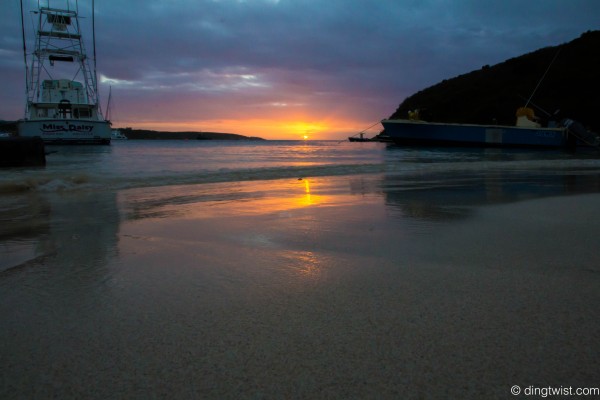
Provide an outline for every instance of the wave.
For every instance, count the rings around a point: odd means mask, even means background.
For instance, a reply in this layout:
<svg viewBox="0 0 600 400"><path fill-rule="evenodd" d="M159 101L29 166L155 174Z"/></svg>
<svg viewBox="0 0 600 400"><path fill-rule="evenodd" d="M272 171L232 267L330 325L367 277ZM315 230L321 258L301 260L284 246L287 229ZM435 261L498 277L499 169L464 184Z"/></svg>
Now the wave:
<svg viewBox="0 0 600 400"><path fill-rule="evenodd" d="M580 174L600 172L600 160L594 159L553 159L555 160L463 161L434 162L391 160L381 163L285 166L235 169L223 168L216 170L135 172L121 173L106 171L88 171L74 175L64 171L31 171L11 176L0 177L0 194L14 194L26 192L56 192L78 190L121 190L138 188L250 181L369 174L391 174L401 176L410 176L428 174L463 172L475 172L483 174L496 171L519 172L536 172L563 173L567 171Z"/></svg>
<svg viewBox="0 0 600 400"><path fill-rule="evenodd" d="M300 166L262 168L234 169L222 169L214 171L196 171L186 172L168 171L151 173L111 174L106 174L90 172L73 176L61 172L45 173L37 175L18 176L9 178L0 179L0 194L16 194L26 192L55 192L87 189L120 190L137 188L214 183L253 181L324 176L334 176L358 174L367 174L383 172L384 168L382 164L357 164L352 165Z"/></svg>
<svg viewBox="0 0 600 400"><path fill-rule="evenodd" d="M19 177L8 180L9 179L0 180L0 194L13 194L33 191L46 192L53 192L65 190L82 188L82 187L90 182L90 177L82 173L81 175L71 176L47 176L49 175Z"/></svg>
<svg viewBox="0 0 600 400"><path fill-rule="evenodd" d="M206 184L211 183L243 182L250 181L286 179L295 179L311 177L336 176L379 173L384 172L385 168L383 164L354 164L350 165L324 165L274 167L239 169L221 169L217 171L206 171L171 173L143 176L118 177L113 180L108 179L105 183L117 189L122 189L184 185Z"/></svg>

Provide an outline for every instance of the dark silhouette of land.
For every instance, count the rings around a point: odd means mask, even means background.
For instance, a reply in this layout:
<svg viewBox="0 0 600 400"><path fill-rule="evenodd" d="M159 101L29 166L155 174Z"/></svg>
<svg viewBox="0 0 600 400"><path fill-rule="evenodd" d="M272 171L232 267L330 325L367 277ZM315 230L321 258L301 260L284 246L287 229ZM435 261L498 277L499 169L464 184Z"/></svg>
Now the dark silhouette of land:
<svg viewBox="0 0 600 400"><path fill-rule="evenodd" d="M118 129L129 139L148 140L266 140L259 137L253 137L230 133L210 132L193 131L181 132L173 132L135 129L127 127ZM0 132L6 132L16 136L17 129L16 121L4 121L0 120Z"/></svg>
<svg viewBox="0 0 600 400"><path fill-rule="evenodd" d="M208 132L198 132L194 131L180 132L172 132L162 131L146 130L127 128L120 128L121 133L125 135L129 139L168 140L265 140L258 137L252 137L230 133Z"/></svg>
<svg viewBox="0 0 600 400"><path fill-rule="evenodd" d="M422 120L438 122L514 125L517 108L525 105L544 73L548 71L528 106L535 110L537 116L546 119L551 119L547 114L556 114L555 119L568 117L579 121L594 131L600 130L600 38L600 31L588 31L573 41L557 46L543 48L492 66L485 65L480 69L446 80L416 93L405 99L390 118L395 119L407 119L409 111L418 109Z"/></svg>
<svg viewBox="0 0 600 400"><path fill-rule="evenodd" d="M446 80L413 94L404 100L390 118L395 119L407 119L409 111L419 109L421 119L434 122L514 125L516 109L525 105L546 71L546 75L528 105L535 109L537 116L547 120L568 117L579 121L593 131L600 132L600 50L600 31L588 31L573 41L556 46L546 47L492 66L485 65L480 69ZM205 132L168 132L123 128L122 132L130 139L247 140L264 140L260 138L227 133ZM12 121L0 121L0 131L16 133L16 124Z"/></svg>

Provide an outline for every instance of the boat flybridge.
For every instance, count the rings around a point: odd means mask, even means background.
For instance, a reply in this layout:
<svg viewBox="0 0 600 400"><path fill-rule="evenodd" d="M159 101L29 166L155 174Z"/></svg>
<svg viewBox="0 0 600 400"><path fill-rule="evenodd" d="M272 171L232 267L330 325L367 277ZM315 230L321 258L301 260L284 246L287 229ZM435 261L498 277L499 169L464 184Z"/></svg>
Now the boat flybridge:
<svg viewBox="0 0 600 400"><path fill-rule="evenodd" d="M34 40L33 51L28 52L24 24L23 0L21 0L21 11L23 34L23 44L26 74L26 105L24 118L18 121L18 135L25 137L41 137L45 143L54 144L110 144L111 136L110 122L103 117L99 102L96 69L94 22L94 4L92 0L92 17L93 55L91 59L86 52L80 21L78 0L52 0L38 0L36 9L30 11L34 24Z"/></svg>

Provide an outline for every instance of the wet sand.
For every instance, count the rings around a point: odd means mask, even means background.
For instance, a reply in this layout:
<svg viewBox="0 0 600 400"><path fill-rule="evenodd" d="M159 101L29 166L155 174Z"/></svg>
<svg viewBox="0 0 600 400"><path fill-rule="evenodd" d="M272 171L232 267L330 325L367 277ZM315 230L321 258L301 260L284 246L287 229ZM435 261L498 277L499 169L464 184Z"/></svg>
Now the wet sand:
<svg viewBox="0 0 600 400"><path fill-rule="evenodd" d="M407 194L387 198L373 178L335 178L247 183L232 189L222 185L131 190L115 194L58 194L46 197L52 211L40 235L4 241L4 252L20 246L0 272L0 398L210 398L219 399L324 398L328 399L403 398L511 398L511 386L597 387L600 376L600 289L600 211L598 194L542 198L498 204L434 207Z"/></svg>

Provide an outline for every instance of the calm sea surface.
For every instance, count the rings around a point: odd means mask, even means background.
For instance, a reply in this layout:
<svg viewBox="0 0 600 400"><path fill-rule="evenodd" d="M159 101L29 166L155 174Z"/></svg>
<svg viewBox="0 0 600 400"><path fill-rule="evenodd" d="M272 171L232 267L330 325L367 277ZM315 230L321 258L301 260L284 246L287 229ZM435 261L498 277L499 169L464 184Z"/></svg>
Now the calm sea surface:
<svg viewBox="0 0 600 400"><path fill-rule="evenodd" d="M190 212L199 204L227 204L231 211L252 202L252 209L264 212L287 207L296 194L302 194L303 206L342 201L341 193L356 203L372 201L379 207L384 207L390 218L407 216L427 223L460 215L470 207L544 197L600 192L600 155L596 152L577 152L492 149L432 148L402 148L381 143L356 143L333 141L113 141L111 146L48 146L47 166L43 168L15 168L0 170L0 247L4 261L0 261L0 269L12 267L18 261L41 252L31 249L48 225L60 225L59 217L67 221L72 209L72 227L78 219L117 221L147 217L165 218ZM29 249L24 256L19 253L20 245ZM335 199L324 195L338 195Z"/></svg>
<svg viewBox="0 0 600 400"><path fill-rule="evenodd" d="M449 149L401 148L378 143L359 143L324 141L113 141L112 146L48 146L47 167L10 169L0 170L0 196L20 192L41 192L86 189L119 190L124 189L224 182L238 182L306 177L343 176L367 174L383 174L387 176L406 177L409 187L435 188L447 180L484 179L503 176L517 180L542 179L549 185L561 182L561 177L572 178L597 174L600 170L600 156L593 152L570 153L559 151L545 151L486 149Z"/></svg>

